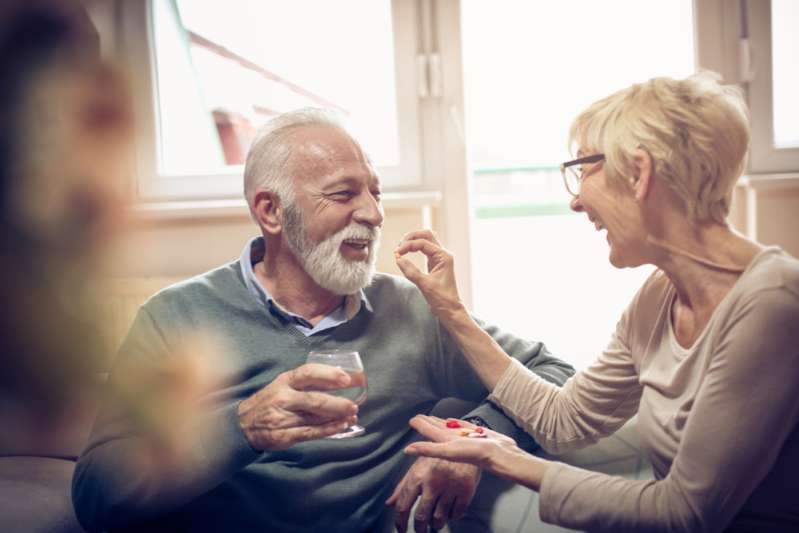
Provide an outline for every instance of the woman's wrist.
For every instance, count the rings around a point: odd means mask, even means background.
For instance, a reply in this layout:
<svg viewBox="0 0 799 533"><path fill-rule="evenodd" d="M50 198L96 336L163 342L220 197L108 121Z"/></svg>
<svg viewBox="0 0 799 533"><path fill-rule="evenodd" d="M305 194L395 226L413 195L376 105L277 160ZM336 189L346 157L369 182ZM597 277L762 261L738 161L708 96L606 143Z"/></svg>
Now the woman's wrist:
<svg viewBox="0 0 799 533"><path fill-rule="evenodd" d="M436 314L443 325L448 329L456 328L460 326L466 325L474 321L463 303L459 301L446 307L440 308Z"/></svg>
<svg viewBox="0 0 799 533"><path fill-rule="evenodd" d="M439 316L441 323L456 343L470 365L477 373L490 393L496 385L509 366L512 360L489 334L482 328L462 305L459 310L455 310L445 319Z"/></svg>
<svg viewBox="0 0 799 533"><path fill-rule="evenodd" d="M543 479L549 466L549 462L526 452L517 447L511 450L503 450L503 453L492 462L493 466L490 470L494 473L500 476L527 487L537 492L540 490Z"/></svg>

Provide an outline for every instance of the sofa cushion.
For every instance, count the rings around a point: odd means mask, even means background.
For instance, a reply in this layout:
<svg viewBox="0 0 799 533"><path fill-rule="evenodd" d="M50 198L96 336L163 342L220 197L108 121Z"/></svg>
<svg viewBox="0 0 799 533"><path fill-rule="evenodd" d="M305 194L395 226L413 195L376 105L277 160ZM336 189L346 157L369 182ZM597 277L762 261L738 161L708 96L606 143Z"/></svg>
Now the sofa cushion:
<svg viewBox="0 0 799 533"><path fill-rule="evenodd" d="M24 456L0 457L0 527L0 531L7 533L64 533L83 532L74 513L71 500L71 481L75 465L73 461L55 458Z"/></svg>
<svg viewBox="0 0 799 533"><path fill-rule="evenodd" d="M0 425L3 429L0 433L0 456L42 456L75 460L81 452L86 443L97 412L97 403L91 391L87 391L84 397L72 399L68 405L62 405L60 413L52 413L48 416L15 398L0 393Z"/></svg>

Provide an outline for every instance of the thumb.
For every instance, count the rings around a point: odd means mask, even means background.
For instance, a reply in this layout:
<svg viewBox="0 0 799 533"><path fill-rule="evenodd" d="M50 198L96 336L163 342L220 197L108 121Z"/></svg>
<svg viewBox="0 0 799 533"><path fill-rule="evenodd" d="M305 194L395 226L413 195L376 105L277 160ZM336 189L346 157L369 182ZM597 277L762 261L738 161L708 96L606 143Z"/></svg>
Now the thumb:
<svg viewBox="0 0 799 533"><path fill-rule="evenodd" d="M395 262L405 277L418 286L424 275L420 269L409 259L395 252Z"/></svg>

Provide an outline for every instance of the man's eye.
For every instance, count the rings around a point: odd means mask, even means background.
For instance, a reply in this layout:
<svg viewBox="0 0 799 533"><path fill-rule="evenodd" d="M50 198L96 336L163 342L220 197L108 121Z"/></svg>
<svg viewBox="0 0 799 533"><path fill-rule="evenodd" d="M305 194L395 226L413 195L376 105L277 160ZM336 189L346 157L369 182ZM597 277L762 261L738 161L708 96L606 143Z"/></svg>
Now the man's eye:
<svg viewBox="0 0 799 533"><path fill-rule="evenodd" d="M370 192L373 196L374 197L378 199L381 197L382 192L379 190L374 190Z"/></svg>
<svg viewBox="0 0 799 533"><path fill-rule="evenodd" d="M351 198L356 195L351 191L338 191L328 195L335 199L340 200L346 200Z"/></svg>

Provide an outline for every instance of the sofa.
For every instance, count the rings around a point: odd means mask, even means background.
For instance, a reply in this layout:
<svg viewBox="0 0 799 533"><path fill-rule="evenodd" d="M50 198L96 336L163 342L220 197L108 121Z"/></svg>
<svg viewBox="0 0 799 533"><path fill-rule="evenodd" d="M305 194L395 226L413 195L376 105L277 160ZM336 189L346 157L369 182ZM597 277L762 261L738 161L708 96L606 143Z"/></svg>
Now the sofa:
<svg viewBox="0 0 799 533"><path fill-rule="evenodd" d="M88 434L94 413L93 407L84 406L84 410L44 431L25 421L30 419L19 412L13 413L6 407L0 414L5 422L13 414L15 422L5 424L0 443L0 531L7 533L82 533L72 508L70 486L76 458ZM529 489L512 484L485 473L470 510L463 520L446 529L452 533L504 533L531 532L549 533L572 531L542 523L538 517L538 495ZM639 447L633 420L614 435L588 448L551 458L597 471L638 479L652 478L651 470Z"/></svg>
<svg viewBox="0 0 799 533"><path fill-rule="evenodd" d="M82 398L73 398L69 405L64 406L59 415L49 417L0 392L0 480L0 533L70 533L83 531L76 519L71 502L71 479L77 458L88 436L96 411L96 393L102 381L102 376L97 376L95 390L86 390ZM485 473L468 513L464 519L448 528L452 533L473 533L490 531L496 533L537 532L556 532L568 530L541 523L538 517L538 494ZM640 479L652 477L651 470L639 447L634 419L616 434L585 449L550 458L597 471ZM117 346L126 331L139 305L151 294L176 280L166 278L113 281L108 287L107 317L113 326L109 331L108 346ZM470 405L454 400L444 400L434 413L443 416L457 416L468 411Z"/></svg>
<svg viewBox="0 0 799 533"><path fill-rule="evenodd" d="M105 377L99 373L96 378L87 380L88 386L79 397L71 397L67 405L62 405L59 413L53 413L51 409L34 409L25 400L0 390L0 491L0 533L64 533L83 532L73 510L71 498L71 481L77 458L86 442L97 411L96 396ZM129 279L105 282L101 288L109 297L104 304L103 314L108 320L105 342L110 359L128 328L138 307L147 297L175 280L170 278Z"/></svg>
<svg viewBox="0 0 799 533"><path fill-rule="evenodd" d="M72 507L71 496L71 481L76 459L87 437L96 411L93 403L90 399L75 400L73 405L66 406L62 414L52 417L45 413L37 412L6 397L0 396L0 423L3 429L0 433L0 530L4 533L75 533L84 531L79 524Z"/></svg>

